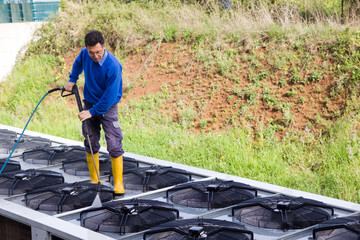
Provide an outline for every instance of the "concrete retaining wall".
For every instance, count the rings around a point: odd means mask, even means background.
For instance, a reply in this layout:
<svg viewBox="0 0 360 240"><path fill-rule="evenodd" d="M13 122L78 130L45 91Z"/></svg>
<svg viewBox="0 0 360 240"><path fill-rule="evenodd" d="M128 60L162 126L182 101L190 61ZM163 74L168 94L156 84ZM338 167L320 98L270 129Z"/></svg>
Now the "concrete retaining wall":
<svg viewBox="0 0 360 240"><path fill-rule="evenodd" d="M25 22L21 23L1 23L0 26L0 82L5 81L8 75L10 74L13 67L19 54L23 54L28 44L32 38L34 33L37 28L41 26L42 22Z"/></svg>

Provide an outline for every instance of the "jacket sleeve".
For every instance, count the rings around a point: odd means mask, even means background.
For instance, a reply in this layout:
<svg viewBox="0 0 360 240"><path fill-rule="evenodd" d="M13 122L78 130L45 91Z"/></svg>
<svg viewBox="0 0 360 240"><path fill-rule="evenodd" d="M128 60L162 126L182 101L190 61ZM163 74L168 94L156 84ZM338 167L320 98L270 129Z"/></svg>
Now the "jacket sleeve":
<svg viewBox="0 0 360 240"><path fill-rule="evenodd" d="M69 81L72 82L76 83L79 77L79 76L83 71L83 59L84 49L82 49L80 53L76 58L73 64L72 70L69 76Z"/></svg>

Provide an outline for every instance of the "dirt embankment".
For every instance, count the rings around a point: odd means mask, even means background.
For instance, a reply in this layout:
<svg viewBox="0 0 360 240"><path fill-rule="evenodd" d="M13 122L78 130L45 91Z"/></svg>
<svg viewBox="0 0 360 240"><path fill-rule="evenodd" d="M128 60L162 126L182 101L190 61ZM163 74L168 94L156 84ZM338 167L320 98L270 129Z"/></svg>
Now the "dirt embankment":
<svg viewBox="0 0 360 240"><path fill-rule="evenodd" d="M162 107L162 114L170 115L175 122L190 121L194 132L223 130L235 126L247 126L256 130L261 126L274 126L280 136L291 130L305 132L311 130L317 131L326 124L336 119L343 113L345 106L345 91L335 93L337 80L330 74L324 73L320 76L313 76L317 69L321 69L326 60L316 55L308 64L315 72L303 71L302 66L284 66L280 69L274 71L270 62L260 57L258 63L261 67L251 71L243 58L239 58L233 67L231 77L222 74L213 67L209 68L204 67L204 62L197 61L195 56L187 49L176 43L164 43L160 45L154 44L141 49L128 55L125 62L123 62L124 96L121 103L125 104L133 99L138 100L145 95L150 95L166 91L167 96ZM71 69L72 63L80 48L65 56L66 70L67 74ZM268 54L269 49L258 49L255 54L262 56ZM290 67L301 70L296 76L289 71ZM296 81L295 77L299 77L300 81Z"/></svg>

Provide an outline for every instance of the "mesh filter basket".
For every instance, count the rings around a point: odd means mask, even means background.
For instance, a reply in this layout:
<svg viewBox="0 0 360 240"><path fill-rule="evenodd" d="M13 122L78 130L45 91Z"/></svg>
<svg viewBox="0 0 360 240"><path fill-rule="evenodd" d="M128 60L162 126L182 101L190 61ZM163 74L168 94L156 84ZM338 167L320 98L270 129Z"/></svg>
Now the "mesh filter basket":
<svg viewBox="0 0 360 240"><path fill-rule="evenodd" d="M191 239L222 240L248 240L253 239L253 233L245 228L244 225L227 221L210 219L189 219L185 220L178 220L167 223L165 223L153 228L148 231L144 233L144 240L187 240Z"/></svg>
<svg viewBox="0 0 360 240"><path fill-rule="evenodd" d="M0 153L3 154L7 154L9 153L9 149L11 145L15 139L16 138L10 138L0 137Z"/></svg>
<svg viewBox="0 0 360 240"><path fill-rule="evenodd" d="M0 175L0 194L4 194L11 195L24 193L38 188L53 185L60 184L64 183L64 179L61 173L56 172L47 170L40 170L30 169L28 170L23 170L5 173Z"/></svg>
<svg viewBox="0 0 360 240"><path fill-rule="evenodd" d="M360 216L353 216L349 217L346 217L333 219L323 222L316 227L313 231L313 239L316 240L345 240L343 239L350 240L356 240L360 239Z"/></svg>
<svg viewBox="0 0 360 240"><path fill-rule="evenodd" d="M0 129L0 138L15 139L17 137L17 133L16 132L5 129Z"/></svg>
<svg viewBox="0 0 360 240"><path fill-rule="evenodd" d="M51 146L51 142L49 139L37 137L28 137L26 136L21 138L14 152L16 153L23 152L27 150L29 150L43 147L47 147ZM14 138L0 138L0 153L4 153L7 154L11 152L15 145L18 139Z"/></svg>
<svg viewBox="0 0 360 240"><path fill-rule="evenodd" d="M221 208L236 204L243 201L254 198L257 194L257 190L250 186L242 183L231 181L224 181L216 179L215 180L194 182L187 183L176 186L166 191L166 196L171 202L185 206L197 208Z"/></svg>
<svg viewBox="0 0 360 240"><path fill-rule="evenodd" d="M62 167L65 172L72 175L81 176L89 176L89 172L87 162L88 161L84 158L80 159L70 160L63 162ZM99 157L99 163L100 175L107 175L111 174L112 171L111 160L109 155L104 155ZM132 158L127 157L123 157L123 167L125 170L128 169L135 168L139 166L139 162Z"/></svg>
<svg viewBox="0 0 360 240"><path fill-rule="evenodd" d="M47 147L43 148L39 148L28 151L23 152L22 155L23 160L30 163L37 164L45 164L49 165L58 163L62 163L64 161L71 159L76 159L83 158L86 156L86 152L84 147L76 146L70 146L60 145L62 146Z"/></svg>
<svg viewBox="0 0 360 240"><path fill-rule="evenodd" d="M158 201L151 200L131 199L133 200L111 201L113 202L104 203L102 207L98 208L89 209L81 212L80 215L81 226L82 226L95 231L111 232L121 234L142 231L148 229L162 223L168 222L174 220L180 216L178 210L173 208L172 205Z"/></svg>
<svg viewBox="0 0 360 240"><path fill-rule="evenodd" d="M17 161L12 160L8 160L8 161L3 171L3 173L8 172L14 171L18 171L21 170L21 166L19 162ZM6 161L6 159L0 159L0 169L2 168Z"/></svg>
<svg viewBox="0 0 360 240"><path fill-rule="evenodd" d="M126 170L123 174L124 178L124 187L128 189L137 190L141 190L144 192L152 190L156 190L162 188L171 186L182 183L187 182L191 180L191 174L184 170L170 167L156 166L147 167L135 168ZM110 183L114 182L112 176L110 176Z"/></svg>
<svg viewBox="0 0 360 240"><path fill-rule="evenodd" d="M287 230L290 229L300 229L314 225L326 220L330 219L334 212L333 208L330 207L324 203L310 199L302 198L303 197L294 198L283 196L278 196L276 197L271 197L252 199L243 202L232 208L232 214L235 218L243 223L262 228L279 229Z"/></svg>
<svg viewBox="0 0 360 240"><path fill-rule="evenodd" d="M57 211L58 213L72 210L89 206L92 204L97 194L98 190L101 202L105 202L113 200L113 192L111 188L107 186L88 183L82 183L76 182L71 184L64 184L56 185L49 187L40 188L25 194L25 200L26 206L36 210L53 211Z"/></svg>

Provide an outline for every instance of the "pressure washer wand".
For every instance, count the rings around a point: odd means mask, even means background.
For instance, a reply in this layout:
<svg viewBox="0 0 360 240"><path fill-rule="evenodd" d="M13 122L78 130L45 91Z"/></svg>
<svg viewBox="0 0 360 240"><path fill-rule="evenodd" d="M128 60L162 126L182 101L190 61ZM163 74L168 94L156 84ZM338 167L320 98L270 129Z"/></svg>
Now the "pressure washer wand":
<svg viewBox="0 0 360 240"><path fill-rule="evenodd" d="M74 93L76 100L79 111L80 112L84 111L83 110L82 104L81 101L80 96L77 85L74 85L73 88L72 92ZM86 136L84 137L89 138L88 128L86 120L84 121L83 122L84 132ZM89 143L92 156L93 154L91 144L91 143L88 138Z"/></svg>
<svg viewBox="0 0 360 240"><path fill-rule="evenodd" d="M97 176L98 180L98 188L97 195L94 200L92 204L93 207L98 207L102 206L102 205L99 194L99 189L101 184L100 180L100 176L99 171L96 165L93 151L90 139L89 134L88 128L86 120L85 120L82 122L84 131L84 137L86 138L89 145L90 150L93 162ZM73 87L72 92L75 96L75 97L79 111L80 112L84 111L83 110L82 104L78 88L76 84ZM63 95L63 91L62 93L62 97L67 96L69 95Z"/></svg>

